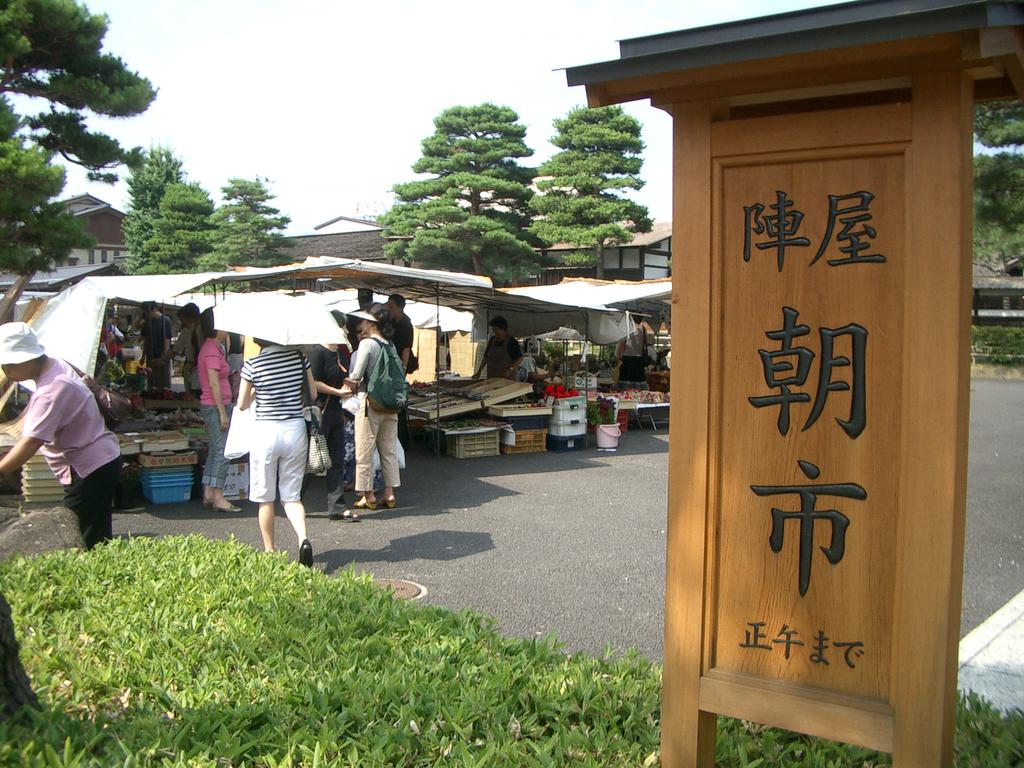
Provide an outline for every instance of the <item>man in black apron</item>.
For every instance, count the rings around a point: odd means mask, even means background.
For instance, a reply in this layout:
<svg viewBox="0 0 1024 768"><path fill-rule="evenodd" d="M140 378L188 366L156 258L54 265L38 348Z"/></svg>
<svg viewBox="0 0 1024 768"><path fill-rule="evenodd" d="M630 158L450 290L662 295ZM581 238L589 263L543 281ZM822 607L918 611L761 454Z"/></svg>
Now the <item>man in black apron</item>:
<svg viewBox="0 0 1024 768"><path fill-rule="evenodd" d="M477 379L486 365L487 378L515 378L515 370L523 358L522 350L517 340L508 334L508 323L506 319L500 316L495 316L489 323L491 334L486 345L483 359L474 376Z"/></svg>

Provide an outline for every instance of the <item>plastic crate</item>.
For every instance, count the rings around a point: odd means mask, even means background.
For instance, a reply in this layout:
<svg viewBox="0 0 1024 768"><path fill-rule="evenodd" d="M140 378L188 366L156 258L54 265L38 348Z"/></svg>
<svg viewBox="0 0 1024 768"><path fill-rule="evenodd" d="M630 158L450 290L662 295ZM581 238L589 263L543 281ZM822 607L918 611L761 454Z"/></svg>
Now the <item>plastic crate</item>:
<svg viewBox="0 0 1024 768"><path fill-rule="evenodd" d="M446 443L447 455L460 459L493 456L500 456L500 436L498 430L480 433L452 434L446 434Z"/></svg>
<svg viewBox="0 0 1024 768"><path fill-rule="evenodd" d="M546 450L554 452L565 452L583 450L587 447L587 438L585 432L583 435L567 437L557 437L549 434L546 439Z"/></svg>
<svg viewBox="0 0 1024 768"><path fill-rule="evenodd" d="M519 454L543 452L546 451L546 445L547 429L533 429L531 430L515 430L515 445L508 445L503 442L500 446L500 450L502 454Z"/></svg>
<svg viewBox="0 0 1024 768"><path fill-rule="evenodd" d="M552 402L553 417L568 412L585 412L587 401L586 396L580 395L581 396L556 399Z"/></svg>
<svg viewBox="0 0 1024 768"><path fill-rule="evenodd" d="M154 504L167 504L187 502L191 499L192 491L192 484L190 480L187 484L182 484L162 486L153 486L145 482L141 482L143 494L147 500Z"/></svg>
<svg viewBox="0 0 1024 768"><path fill-rule="evenodd" d="M522 431L531 431L541 429L547 429L550 416L545 414L536 416L526 416L506 417L502 418L517 432Z"/></svg>
<svg viewBox="0 0 1024 768"><path fill-rule="evenodd" d="M558 422L552 421L548 427L548 432L549 436L560 437L571 437L585 434L587 430L587 426L586 419L581 416L571 421L563 422Z"/></svg>
<svg viewBox="0 0 1024 768"><path fill-rule="evenodd" d="M162 470L141 469L139 475L140 481L144 487L148 486L152 488L160 487L187 486L191 488L194 482L195 474L192 467L176 467Z"/></svg>

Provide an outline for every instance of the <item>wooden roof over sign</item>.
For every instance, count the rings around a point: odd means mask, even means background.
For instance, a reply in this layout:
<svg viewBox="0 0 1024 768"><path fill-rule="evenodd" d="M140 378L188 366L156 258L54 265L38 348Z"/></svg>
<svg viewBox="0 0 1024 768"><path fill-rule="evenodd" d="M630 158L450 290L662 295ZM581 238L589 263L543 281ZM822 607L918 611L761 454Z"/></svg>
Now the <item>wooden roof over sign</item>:
<svg viewBox="0 0 1024 768"><path fill-rule="evenodd" d="M977 99L1007 97L1024 93L1024 45L1016 28L1024 24L1024 4L1010 0L865 0L620 41L620 59L567 68L568 85L586 85L591 107L651 97L658 104L704 98L728 100L739 95L770 94L776 102L789 90L819 88L812 96L836 95L827 88L832 82L845 82L844 93L859 92L850 82L849 67L857 67L864 77L863 91L896 91L910 87L908 78L926 61L955 60L975 78ZM748 69L756 61L757 77Z"/></svg>

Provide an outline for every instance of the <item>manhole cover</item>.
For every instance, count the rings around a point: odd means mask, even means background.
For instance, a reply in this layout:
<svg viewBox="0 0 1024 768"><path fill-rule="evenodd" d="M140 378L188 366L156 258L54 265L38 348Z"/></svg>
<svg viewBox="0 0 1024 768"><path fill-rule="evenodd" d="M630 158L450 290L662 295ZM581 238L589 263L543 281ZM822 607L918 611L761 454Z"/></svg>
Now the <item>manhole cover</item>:
<svg viewBox="0 0 1024 768"><path fill-rule="evenodd" d="M426 588L412 581L396 579L374 578L374 583L381 588L391 591L394 597L399 599L416 600L424 597L427 593Z"/></svg>

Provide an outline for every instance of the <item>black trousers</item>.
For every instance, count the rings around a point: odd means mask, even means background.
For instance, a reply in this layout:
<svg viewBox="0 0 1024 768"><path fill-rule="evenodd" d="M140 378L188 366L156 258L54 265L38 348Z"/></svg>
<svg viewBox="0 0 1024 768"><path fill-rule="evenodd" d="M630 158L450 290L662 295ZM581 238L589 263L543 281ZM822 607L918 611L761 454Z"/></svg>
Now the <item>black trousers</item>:
<svg viewBox="0 0 1024 768"><path fill-rule="evenodd" d="M343 499L345 479L345 432L344 425L345 419L349 417L339 408L325 412L323 420L323 427L331 460L331 466L327 473L326 479L327 495L327 510L329 514L339 514L345 507Z"/></svg>
<svg viewBox="0 0 1024 768"><path fill-rule="evenodd" d="M122 457L117 458L95 470L83 478L74 473L72 483L65 487L65 506L76 514L87 549L91 549L97 544L112 539L112 504L122 465Z"/></svg>

